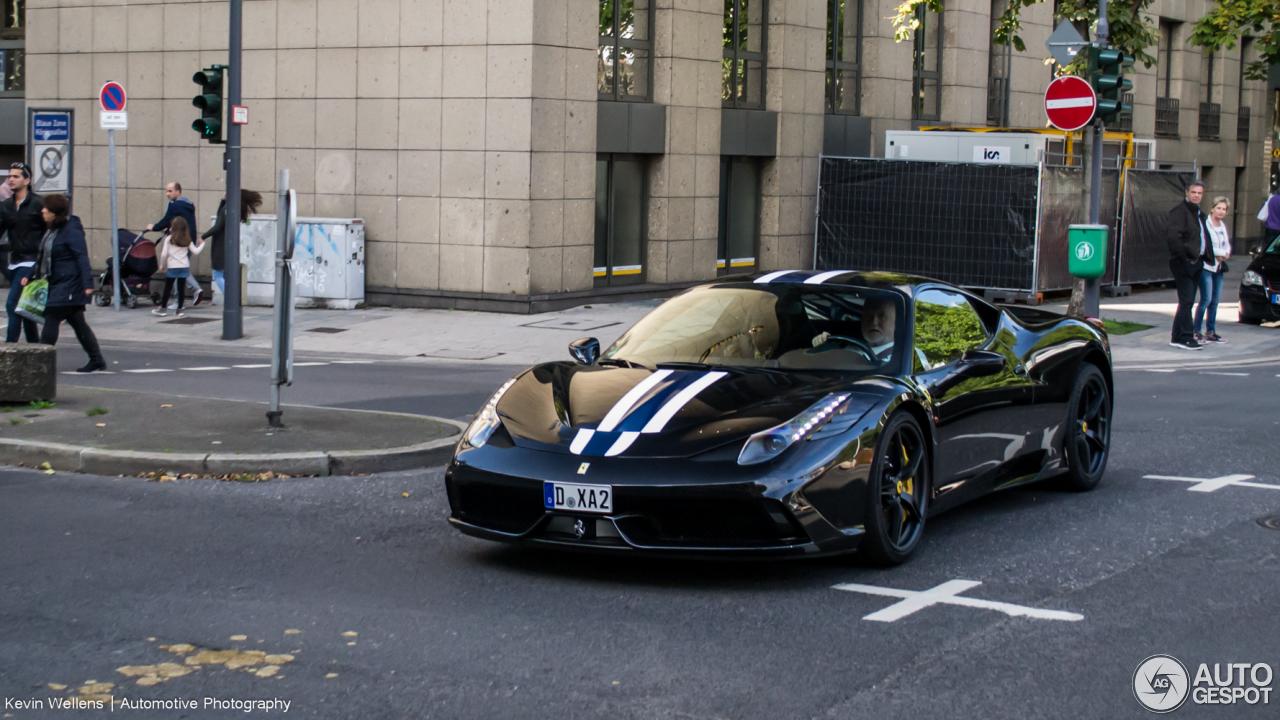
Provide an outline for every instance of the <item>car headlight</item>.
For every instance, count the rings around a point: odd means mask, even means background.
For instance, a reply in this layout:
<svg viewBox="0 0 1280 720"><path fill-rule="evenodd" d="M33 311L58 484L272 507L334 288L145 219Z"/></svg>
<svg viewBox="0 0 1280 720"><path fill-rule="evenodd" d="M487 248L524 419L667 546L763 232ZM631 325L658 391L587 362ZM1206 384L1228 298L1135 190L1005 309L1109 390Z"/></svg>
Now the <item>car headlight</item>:
<svg viewBox="0 0 1280 720"><path fill-rule="evenodd" d="M1248 270L1244 275L1242 281L1242 285L1247 286L1263 286L1263 279L1256 271Z"/></svg>
<svg viewBox="0 0 1280 720"><path fill-rule="evenodd" d="M737 462L741 465L757 464L771 459L779 455L794 443L809 437L831 417L851 396L847 393L831 393L788 422L752 435L747 441L740 453Z"/></svg>
<svg viewBox="0 0 1280 720"><path fill-rule="evenodd" d="M473 447L478 448L483 446L501 423L496 407L499 401L507 390L516 382L516 378L512 378L505 383L497 390L480 411L463 435L464 442Z"/></svg>

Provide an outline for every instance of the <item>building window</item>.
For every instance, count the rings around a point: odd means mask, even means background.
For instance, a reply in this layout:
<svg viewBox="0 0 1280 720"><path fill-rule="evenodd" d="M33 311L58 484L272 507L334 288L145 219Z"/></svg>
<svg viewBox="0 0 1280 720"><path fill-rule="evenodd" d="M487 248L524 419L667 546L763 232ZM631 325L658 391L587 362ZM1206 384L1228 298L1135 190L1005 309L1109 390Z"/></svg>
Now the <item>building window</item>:
<svg viewBox="0 0 1280 720"><path fill-rule="evenodd" d="M1202 93L1203 99L1199 106L1199 122L1198 135L1199 139L1215 141L1220 139L1221 109L1220 103L1213 102L1214 92L1215 53L1207 51L1202 54Z"/></svg>
<svg viewBox="0 0 1280 720"><path fill-rule="evenodd" d="M725 107L752 109L764 109L765 67L767 47L767 0L724 0L722 99Z"/></svg>
<svg viewBox="0 0 1280 720"><path fill-rule="evenodd" d="M593 271L595 287L638 283L643 281L643 269L645 226L645 162L643 156L618 154L598 154L595 202L595 245Z"/></svg>
<svg viewBox="0 0 1280 720"><path fill-rule="evenodd" d="M759 208L761 167L759 158L722 156L720 164L719 225L717 265L719 274L750 272L755 270L759 230Z"/></svg>
<svg viewBox="0 0 1280 720"><path fill-rule="evenodd" d="M1008 127L1010 123L1009 117L1010 107L1010 87L1012 44L1008 42L1002 45L995 44L994 35L1007 5L1007 0L992 0L990 18L990 41L988 67L987 124L998 127Z"/></svg>
<svg viewBox="0 0 1280 720"><path fill-rule="evenodd" d="M1175 138L1179 136L1180 99L1172 97L1172 59L1174 47L1175 30L1173 24L1162 20L1159 27L1160 37L1157 52L1157 75L1156 122L1155 133L1157 137Z"/></svg>
<svg viewBox="0 0 1280 720"><path fill-rule="evenodd" d="M917 10L917 18L919 25L914 35L912 118L916 120L938 120L940 116L940 86L943 28L943 15L929 11L922 4Z"/></svg>
<svg viewBox="0 0 1280 720"><path fill-rule="evenodd" d="M25 0L3 0L3 22L0 28L0 97L23 97L25 87Z"/></svg>
<svg viewBox="0 0 1280 720"><path fill-rule="evenodd" d="M1239 81L1237 93L1237 140L1247 142L1250 134L1250 119L1251 114L1250 107L1245 104L1245 73L1249 60L1250 50L1252 46L1252 37L1244 37L1241 41L1241 48L1239 70Z"/></svg>
<svg viewBox="0 0 1280 720"><path fill-rule="evenodd" d="M861 0L828 0L826 60L826 113L860 115L863 4Z"/></svg>
<svg viewBox="0 0 1280 720"><path fill-rule="evenodd" d="M599 0L599 38L597 79L599 98L603 100L646 101L651 97L652 73L652 35L654 5L652 0Z"/></svg>

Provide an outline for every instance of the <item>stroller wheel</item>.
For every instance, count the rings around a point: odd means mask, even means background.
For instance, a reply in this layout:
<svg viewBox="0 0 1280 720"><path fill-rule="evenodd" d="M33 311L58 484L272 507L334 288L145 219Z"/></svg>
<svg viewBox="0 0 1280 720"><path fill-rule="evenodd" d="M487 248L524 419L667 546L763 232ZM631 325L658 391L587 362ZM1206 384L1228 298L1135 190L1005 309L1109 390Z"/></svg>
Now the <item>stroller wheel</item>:
<svg viewBox="0 0 1280 720"><path fill-rule="evenodd" d="M109 304L109 300L106 296L101 294L94 295L94 305L98 307L105 307Z"/></svg>
<svg viewBox="0 0 1280 720"><path fill-rule="evenodd" d="M131 294L127 299L127 307L132 309L137 307L137 297Z"/></svg>
<svg viewBox="0 0 1280 720"><path fill-rule="evenodd" d="M152 292L150 296L151 302L156 306L160 305L161 299L161 294Z"/></svg>

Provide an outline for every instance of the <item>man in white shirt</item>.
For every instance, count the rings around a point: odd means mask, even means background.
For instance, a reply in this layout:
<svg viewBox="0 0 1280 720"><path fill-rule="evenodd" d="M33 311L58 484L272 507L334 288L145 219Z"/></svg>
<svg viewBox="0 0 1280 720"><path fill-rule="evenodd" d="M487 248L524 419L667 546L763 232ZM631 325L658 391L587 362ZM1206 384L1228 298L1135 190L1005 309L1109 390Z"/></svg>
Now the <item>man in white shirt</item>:
<svg viewBox="0 0 1280 720"><path fill-rule="evenodd" d="M890 298L873 296L865 302L861 319L862 333L872 351L877 362L883 364L892 357L896 322L896 305Z"/></svg>

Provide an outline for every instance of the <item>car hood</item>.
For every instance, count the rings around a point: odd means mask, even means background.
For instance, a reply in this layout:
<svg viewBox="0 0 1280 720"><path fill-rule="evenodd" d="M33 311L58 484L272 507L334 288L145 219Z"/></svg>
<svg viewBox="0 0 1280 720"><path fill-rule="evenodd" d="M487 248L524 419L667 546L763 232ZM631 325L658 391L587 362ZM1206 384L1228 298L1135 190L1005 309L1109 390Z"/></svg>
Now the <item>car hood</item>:
<svg viewBox="0 0 1280 720"><path fill-rule="evenodd" d="M655 370L609 366L586 366L567 362L542 364L524 372L502 397L496 409L516 446L587 456L687 457L736 441L791 419L830 392L844 390L853 393L848 412L866 411L887 393L884 379L858 381L855 377L830 373L807 373L746 368L662 369Z"/></svg>

